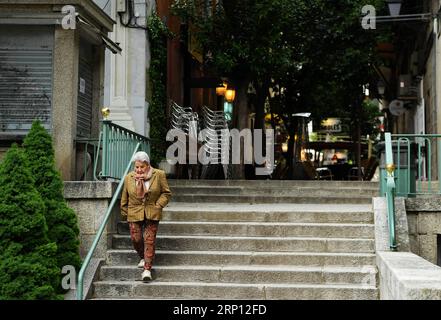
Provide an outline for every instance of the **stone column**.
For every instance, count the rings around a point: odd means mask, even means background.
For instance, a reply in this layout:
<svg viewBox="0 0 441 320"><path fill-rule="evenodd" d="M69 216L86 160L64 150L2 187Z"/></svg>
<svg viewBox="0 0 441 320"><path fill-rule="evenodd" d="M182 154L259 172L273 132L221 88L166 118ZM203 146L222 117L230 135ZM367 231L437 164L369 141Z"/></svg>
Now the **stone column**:
<svg viewBox="0 0 441 320"><path fill-rule="evenodd" d="M62 179L65 181L73 180L75 173L75 145L74 140L76 136L77 116L78 80L79 48L79 35L77 30L65 30L60 26L55 27L54 44L53 94L53 108L52 112L53 130L53 140L55 152L56 167L61 173Z"/></svg>

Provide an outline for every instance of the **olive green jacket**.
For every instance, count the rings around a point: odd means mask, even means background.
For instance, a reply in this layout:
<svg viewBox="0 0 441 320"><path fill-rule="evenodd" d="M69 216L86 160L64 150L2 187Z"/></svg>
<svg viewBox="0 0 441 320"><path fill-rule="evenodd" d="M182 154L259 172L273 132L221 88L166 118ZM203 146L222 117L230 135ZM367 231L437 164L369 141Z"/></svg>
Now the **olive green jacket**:
<svg viewBox="0 0 441 320"><path fill-rule="evenodd" d="M168 203L172 195L167 182L165 172L161 170L153 168L153 172L150 181L150 188L144 199L138 199L136 195L136 189L134 176L136 176L134 172L129 173L125 178L123 191L121 197L121 213L122 217L127 219L128 222L135 222L142 221L146 219L160 221L162 218L162 210Z"/></svg>

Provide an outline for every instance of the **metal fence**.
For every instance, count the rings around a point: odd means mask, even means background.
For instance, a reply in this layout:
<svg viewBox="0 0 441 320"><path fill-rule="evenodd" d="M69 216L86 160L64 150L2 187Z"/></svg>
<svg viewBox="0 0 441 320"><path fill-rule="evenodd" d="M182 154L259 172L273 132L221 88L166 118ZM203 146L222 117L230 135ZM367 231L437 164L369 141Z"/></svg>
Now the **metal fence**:
<svg viewBox="0 0 441 320"><path fill-rule="evenodd" d="M144 151L150 154L150 139L127 129L121 126L115 124L108 120L102 121L102 128L98 139L78 139L76 142L82 157L77 165L81 172L79 180L104 180L111 179L120 180L123 178L125 166L130 162L133 151L139 142L140 144L139 151Z"/></svg>
<svg viewBox="0 0 441 320"><path fill-rule="evenodd" d="M390 246L391 250L396 250L398 246L395 231L395 213L394 202L396 196L406 197L410 197L441 194L441 181L440 177L441 163L441 135L435 134L397 134L385 133L385 149L384 158L382 155L382 167L380 187L382 195L386 196L387 202L387 211L389 224Z"/></svg>
<svg viewBox="0 0 441 320"><path fill-rule="evenodd" d="M441 135L435 134L391 134L391 141L395 149L394 156L396 168L395 174L397 187L400 195L409 196L426 195L441 194L441 180L439 177L441 166Z"/></svg>
<svg viewBox="0 0 441 320"><path fill-rule="evenodd" d="M139 151L144 151L150 154L150 140L143 136L118 125L112 123L111 121L105 120L102 127L102 152L101 156L102 158L102 170L98 175L97 179L108 179L110 178L119 180L123 178L125 166L130 162L133 150L135 149L138 143L140 143Z"/></svg>

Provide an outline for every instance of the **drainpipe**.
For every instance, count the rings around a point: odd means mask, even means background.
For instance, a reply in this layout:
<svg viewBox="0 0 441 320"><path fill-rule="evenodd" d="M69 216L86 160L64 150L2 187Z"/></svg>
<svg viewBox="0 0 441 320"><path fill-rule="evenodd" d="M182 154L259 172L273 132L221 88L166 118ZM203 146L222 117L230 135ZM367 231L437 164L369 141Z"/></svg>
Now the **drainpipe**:
<svg viewBox="0 0 441 320"><path fill-rule="evenodd" d="M433 76L434 96L434 106L435 112L436 118L435 116L436 126L435 130L437 133L438 129L438 111L439 113L438 106L438 87L437 89L438 82L437 78L438 76L437 72L438 64L437 62L438 58L438 15L434 15L433 26L433 32L434 40L433 44L434 50ZM441 168L437 168L437 174L439 178L439 169ZM439 154L440 150L438 150L437 154ZM430 156L431 158L431 155L427 155Z"/></svg>

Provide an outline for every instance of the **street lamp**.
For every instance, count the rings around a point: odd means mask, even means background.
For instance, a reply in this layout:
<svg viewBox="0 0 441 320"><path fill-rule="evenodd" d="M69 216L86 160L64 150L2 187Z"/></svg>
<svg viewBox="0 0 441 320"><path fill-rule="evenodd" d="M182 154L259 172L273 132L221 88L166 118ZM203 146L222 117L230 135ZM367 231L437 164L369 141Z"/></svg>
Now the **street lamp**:
<svg viewBox="0 0 441 320"><path fill-rule="evenodd" d="M287 153L288 151L288 142L284 142L283 144L282 142L282 151L283 153Z"/></svg>
<svg viewBox="0 0 441 320"><path fill-rule="evenodd" d="M225 96L227 88L227 84L225 82L221 82L223 83L221 84L217 87L216 88L216 94L219 96Z"/></svg>
<svg viewBox="0 0 441 320"><path fill-rule="evenodd" d="M396 17L394 16L399 16L400 14L402 4L402 0L387 0L388 5L390 13L391 16Z"/></svg>
<svg viewBox="0 0 441 320"><path fill-rule="evenodd" d="M228 88L225 93L225 97L226 101L230 103L234 102L236 94L236 91L232 88Z"/></svg>

